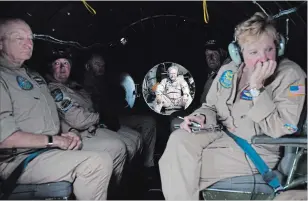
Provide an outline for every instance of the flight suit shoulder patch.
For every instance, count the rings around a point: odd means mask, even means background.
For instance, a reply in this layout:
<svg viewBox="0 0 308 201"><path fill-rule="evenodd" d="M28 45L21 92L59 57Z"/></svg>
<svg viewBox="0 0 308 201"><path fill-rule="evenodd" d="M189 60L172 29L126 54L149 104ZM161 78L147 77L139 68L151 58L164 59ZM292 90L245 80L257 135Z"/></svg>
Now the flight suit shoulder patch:
<svg viewBox="0 0 308 201"><path fill-rule="evenodd" d="M233 76L234 74L232 70L228 70L224 71L219 79L220 84L225 88L231 88L232 84Z"/></svg>
<svg viewBox="0 0 308 201"><path fill-rule="evenodd" d="M30 81L25 78L21 76L17 76L16 79L18 84L21 89L25 90L29 90L33 89L33 85Z"/></svg>
<svg viewBox="0 0 308 201"><path fill-rule="evenodd" d="M70 98L66 97L65 96L62 101L57 103L57 106L58 104L60 110L65 113L66 112L73 106L72 100Z"/></svg>
<svg viewBox="0 0 308 201"><path fill-rule="evenodd" d="M63 100L63 91L62 93L61 89L57 88L51 91L52 98L53 97L54 98L55 102L59 102Z"/></svg>

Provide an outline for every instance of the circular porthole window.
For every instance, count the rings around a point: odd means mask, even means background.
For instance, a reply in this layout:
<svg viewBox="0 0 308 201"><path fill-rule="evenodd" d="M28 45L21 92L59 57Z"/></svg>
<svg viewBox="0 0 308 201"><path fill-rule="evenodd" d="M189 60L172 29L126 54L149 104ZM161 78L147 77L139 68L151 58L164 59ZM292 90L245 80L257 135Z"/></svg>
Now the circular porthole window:
<svg viewBox="0 0 308 201"><path fill-rule="evenodd" d="M142 88L143 96L145 101L150 108L156 112L163 115L169 115L174 112L183 110L187 109L192 102L194 98L195 94L195 84L194 80L192 76L188 70L182 66L176 63L170 62L164 62L154 66L153 68L149 70L145 77L143 81Z"/></svg>

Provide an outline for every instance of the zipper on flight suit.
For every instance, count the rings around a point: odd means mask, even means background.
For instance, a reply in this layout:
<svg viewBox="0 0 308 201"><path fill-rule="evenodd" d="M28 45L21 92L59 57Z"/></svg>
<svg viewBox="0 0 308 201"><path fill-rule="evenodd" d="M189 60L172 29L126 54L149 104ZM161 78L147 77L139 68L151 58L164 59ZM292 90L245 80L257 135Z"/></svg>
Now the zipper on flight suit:
<svg viewBox="0 0 308 201"><path fill-rule="evenodd" d="M44 100L48 106L49 106L48 102L43 92L42 93L42 88L39 83L38 84L35 80L35 86L36 84L39 88L41 94L44 98ZM52 122L55 129L56 127L56 126L51 113L52 113L49 107L47 107L48 109L49 114L52 120ZM32 76L28 71L26 68L26 72L31 81L33 80ZM48 91L48 87L46 82L46 86L47 90L45 91ZM45 118L44 121L45 123Z"/></svg>

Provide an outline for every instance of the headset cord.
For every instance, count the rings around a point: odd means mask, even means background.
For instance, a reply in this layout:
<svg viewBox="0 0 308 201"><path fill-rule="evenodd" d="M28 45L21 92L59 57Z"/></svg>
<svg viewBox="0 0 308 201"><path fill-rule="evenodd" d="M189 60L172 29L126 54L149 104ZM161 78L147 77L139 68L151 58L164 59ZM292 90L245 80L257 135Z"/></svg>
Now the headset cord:
<svg viewBox="0 0 308 201"><path fill-rule="evenodd" d="M247 154L245 153L244 152L245 158L250 168L253 178L253 189L251 193L250 200L254 199L253 198L254 193L255 189L256 182L255 177L255 173L254 175L253 170L247 158Z"/></svg>

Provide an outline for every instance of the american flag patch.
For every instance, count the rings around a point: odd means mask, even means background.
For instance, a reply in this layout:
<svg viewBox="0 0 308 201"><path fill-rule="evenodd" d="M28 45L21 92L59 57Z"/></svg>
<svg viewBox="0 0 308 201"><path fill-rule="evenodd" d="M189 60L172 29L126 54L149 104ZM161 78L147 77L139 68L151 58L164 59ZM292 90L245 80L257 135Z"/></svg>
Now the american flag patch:
<svg viewBox="0 0 308 201"><path fill-rule="evenodd" d="M301 85L291 85L289 88L289 96L298 96L305 95L305 86Z"/></svg>

